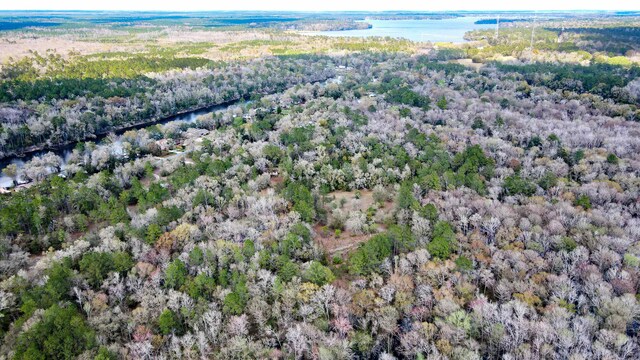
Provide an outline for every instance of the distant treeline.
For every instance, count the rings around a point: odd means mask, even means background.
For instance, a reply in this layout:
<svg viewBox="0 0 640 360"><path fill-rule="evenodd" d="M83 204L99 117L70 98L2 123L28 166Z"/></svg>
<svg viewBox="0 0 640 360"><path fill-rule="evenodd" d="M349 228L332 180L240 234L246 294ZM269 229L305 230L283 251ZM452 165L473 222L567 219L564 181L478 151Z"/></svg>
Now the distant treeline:
<svg viewBox="0 0 640 360"><path fill-rule="evenodd" d="M61 23L56 22L38 21L0 21L0 31L15 30L30 27L51 27L60 25Z"/></svg>
<svg viewBox="0 0 640 360"><path fill-rule="evenodd" d="M562 89L580 93L589 92L607 98L623 101L615 90L625 86L631 81L640 77L640 67L635 66L628 68L607 64L593 64L586 66L567 64L538 63L522 65L512 65L495 63L496 68L503 72L511 72L519 74L530 85L547 87L551 89Z"/></svg>
<svg viewBox="0 0 640 360"><path fill-rule="evenodd" d="M291 30L312 31L331 31L354 30L370 29L372 25L365 22L349 20L319 20L317 21L306 21L284 24L282 28Z"/></svg>
<svg viewBox="0 0 640 360"><path fill-rule="evenodd" d="M491 19L481 19L474 22L474 24L484 25L489 24L497 24L498 20L495 18ZM507 23L520 22L527 21L527 19L499 19L500 23Z"/></svg>

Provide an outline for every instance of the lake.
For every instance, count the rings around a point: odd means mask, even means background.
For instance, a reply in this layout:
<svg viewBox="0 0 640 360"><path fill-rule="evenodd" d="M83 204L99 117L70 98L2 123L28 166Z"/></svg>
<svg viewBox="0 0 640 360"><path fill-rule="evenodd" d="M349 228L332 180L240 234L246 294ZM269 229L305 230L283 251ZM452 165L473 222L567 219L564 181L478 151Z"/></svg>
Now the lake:
<svg viewBox="0 0 640 360"><path fill-rule="evenodd" d="M384 37L403 38L414 41L449 42L464 42L464 37L465 32L477 29L490 29L495 28L495 25L487 24L475 24L475 21L482 19L478 17L460 17L456 18L436 20L429 19L425 20L363 20L373 26L369 29L359 30L327 31L307 32L304 34L315 35L320 35L336 37L366 37L375 36Z"/></svg>

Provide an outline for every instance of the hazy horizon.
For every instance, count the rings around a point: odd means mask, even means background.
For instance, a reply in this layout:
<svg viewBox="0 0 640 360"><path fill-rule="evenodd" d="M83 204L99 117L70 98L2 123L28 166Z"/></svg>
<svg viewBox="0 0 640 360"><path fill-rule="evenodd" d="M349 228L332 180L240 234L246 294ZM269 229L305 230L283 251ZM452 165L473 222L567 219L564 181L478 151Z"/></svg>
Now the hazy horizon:
<svg viewBox="0 0 640 360"><path fill-rule="evenodd" d="M637 359L640 347L640 2L460 0L450 1L220 1L210 0L158 1L0 0L0 359L376 359L387 360L448 359Z"/></svg>
<svg viewBox="0 0 640 360"><path fill-rule="evenodd" d="M44 8L42 9L0 9L0 12L79 12L129 12L152 13L220 13L243 12L250 13L255 12L278 13L351 13L357 14L378 13L415 13L419 14L442 13L489 13L493 12L510 13L528 13L532 12L543 13L561 13L574 12L597 13L631 12L631 13L640 12L640 10L618 9L567 9L563 10L553 9L519 9L515 10L503 9L436 10L411 10L407 9L385 10L279 10L257 9L228 9L192 10L148 9L50 9Z"/></svg>
<svg viewBox="0 0 640 360"><path fill-rule="evenodd" d="M241 0L229 3L212 3L202 0L183 1L178 4L174 3L159 3L148 0L131 1L117 0L106 2L90 2L75 0L66 0L58 1L53 4L47 1L39 0L26 0L0 6L0 10L5 11L162 11L184 12L197 11L283 11L306 12L337 12L350 11L371 12L394 11L432 11L436 12L459 11L633 11L640 10L638 6L634 6L628 1L614 0L603 3L599 1L580 1L572 0L560 2L556 1L544 0L533 2L515 2L499 0L490 0L481 3L469 0L459 1L454 5L450 3L430 3L411 1L396 1L392 3L386 1L376 0L370 1L365 4L359 3L355 4L334 0L325 1L320 4L315 3L311 4L285 0L273 1Z"/></svg>

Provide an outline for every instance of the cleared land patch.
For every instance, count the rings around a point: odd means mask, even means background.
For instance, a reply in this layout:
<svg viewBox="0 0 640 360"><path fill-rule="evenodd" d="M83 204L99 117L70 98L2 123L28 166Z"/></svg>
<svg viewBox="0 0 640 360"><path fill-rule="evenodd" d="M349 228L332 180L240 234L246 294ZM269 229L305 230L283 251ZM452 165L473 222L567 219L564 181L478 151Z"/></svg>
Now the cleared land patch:
<svg viewBox="0 0 640 360"><path fill-rule="evenodd" d="M327 212L327 225L314 225L314 240L324 248L330 256L345 254L354 249L361 243L370 239L372 235L385 230L384 220L392 215L393 205L392 201L376 201L373 190L358 190L354 191L337 191L329 193L325 197L324 208Z"/></svg>

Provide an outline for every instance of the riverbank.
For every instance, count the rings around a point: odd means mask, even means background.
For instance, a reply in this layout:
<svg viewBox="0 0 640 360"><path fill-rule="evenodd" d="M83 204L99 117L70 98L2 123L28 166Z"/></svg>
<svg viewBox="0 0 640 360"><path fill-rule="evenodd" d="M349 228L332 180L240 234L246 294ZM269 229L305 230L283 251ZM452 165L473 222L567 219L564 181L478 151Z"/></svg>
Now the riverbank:
<svg viewBox="0 0 640 360"><path fill-rule="evenodd" d="M194 114L196 116L201 115L248 100L250 96L245 96L218 103L195 107L175 113L171 115L160 118L151 118L148 120L102 131L89 135L83 139L79 140L70 140L62 143L50 145L35 145L27 148L20 152L12 152L0 155L0 169L6 167L12 160L17 159L23 160L49 151L58 152L66 150L74 147L79 143L100 140L112 133L119 135L130 130L135 130L158 124L162 124L177 120L181 117ZM311 81L310 84L314 84L327 81L334 77L328 77L323 79ZM274 94L272 93L259 93L260 96L264 96Z"/></svg>
<svg viewBox="0 0 640 360"><path fill-rule="evenodd" d="M173 121L177 118L197 112L202 112L207 113L216 110L217 107L225 107L233 105L247 99L248 98L238 98L220 103L187 109L169 116L158 118L151 118L151 120L139 122L102 131L90 135L81 140L71 140L59 144L49 145L35 145L27 148L20 153L16 152L8 153L4 155L0 155L0 168L7 159L18 158L22 158L36 155L41 152L52 151L61 151L73 147L79 143L88 141L99 140L112 133L119 135L127 131L139 129L150 126Z"/></svg>
<svg viewBox="0 0 640 360"><path fill-rule="evenodd" d="M177 121L189 123L195 121L198 116L225 109L229 107L248 100L249 96L245 96L231 100L207 106L193 108L190 110L185 110L167 117L141 122L104 131L79 141L69 141L61 144L50 146L39 146L25 151L19 156L16 155L0 158L0 171L13 162L20 168L27 162L37 156L43 155L48 152L53 152L63 159L62 167L64 167L67 157L78 143L86 141L98 141L111 134L121 135L127 131L145 128L149 126ZM10 189L14 188L11 178L5 175L0 172L0 188ZM308 84L327 83L336 77L336 73L332 76L308 82ZM21 182L15 189L17 190L31 183L31 181ZM260 93L259 96L264 96L274 94L272 93Z"/></svg>

